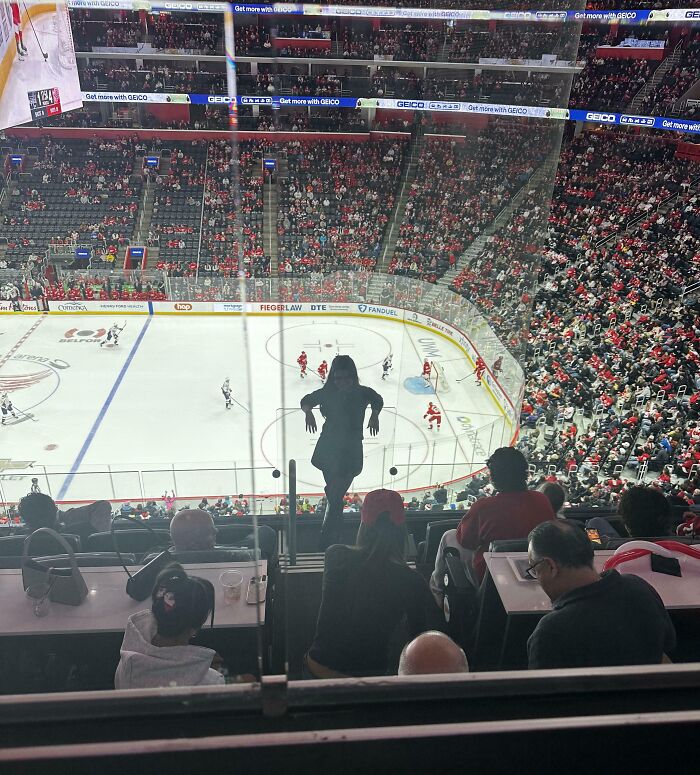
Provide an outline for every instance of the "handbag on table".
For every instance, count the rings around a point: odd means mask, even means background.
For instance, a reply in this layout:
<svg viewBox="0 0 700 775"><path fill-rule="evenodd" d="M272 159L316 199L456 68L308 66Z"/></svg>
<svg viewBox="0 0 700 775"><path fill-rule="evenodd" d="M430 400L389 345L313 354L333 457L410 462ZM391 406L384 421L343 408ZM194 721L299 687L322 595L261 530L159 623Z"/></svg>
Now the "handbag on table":
<svg viewBox="0 0 700 775"><path fill-rule="evenodd" d="M48 596L51 601L74 606L80 605L87 596L88 590L85 582L76 562L74 551L65 539L57 532L49 528L40 528L28 535L24 542L21 568L22 572L23 587L25 591L31 587L42 585L48 590ZM38 534L50 535L64 550L70 563L70 568L55 568L48 562L41 562L29 556L29 551L32 540Z"/></svg>

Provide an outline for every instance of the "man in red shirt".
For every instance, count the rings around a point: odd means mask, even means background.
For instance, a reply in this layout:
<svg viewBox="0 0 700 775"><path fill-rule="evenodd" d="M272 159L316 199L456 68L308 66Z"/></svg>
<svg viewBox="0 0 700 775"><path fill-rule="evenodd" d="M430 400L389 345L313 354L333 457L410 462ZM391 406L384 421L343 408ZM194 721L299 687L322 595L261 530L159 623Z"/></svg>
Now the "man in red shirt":
<svg viewBox="0 0 700 775"><path fill-rule="evenodd" d="M483 555L493 540L516 539L526 539L530 531L542 522L556 518L549 500L542 492L527 490L528 467L526 459L520 451L509 446L496 449L486 462L493 486L497 491L496 495L475 501L462 519L456 531L447 531L441 542L436 559L436 566L431 579L431 588L436 597L441 597L441 585L445 570L443 550L448 547L458 548L472 583L478 587L484 576L486 567Z"/></svg>

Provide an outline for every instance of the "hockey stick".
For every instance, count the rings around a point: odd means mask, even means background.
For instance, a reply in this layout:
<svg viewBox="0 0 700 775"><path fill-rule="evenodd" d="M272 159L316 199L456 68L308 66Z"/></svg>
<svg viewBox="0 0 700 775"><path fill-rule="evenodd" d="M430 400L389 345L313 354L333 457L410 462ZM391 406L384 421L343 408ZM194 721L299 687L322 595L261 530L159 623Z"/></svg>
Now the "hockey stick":
<svg viewBox="0 0 700 775"><path fill-rule="evenodd" d="M14 410L22 415L35 422L39 422L38 421L33 415L24 412L15 406L14 405Z"/></svg>
<svg viewBox="0 0 700 775"><path fill-rule="evenodd" d="M30 25L31 26L38 45L41 52L45 61L48 61L48 53L44 52L35 29L30 15L25 2L23 1L23 3Z"/></svg>
<svg viewBox="0 0 700 775"><path fill-rule="evenodd" d="M231 397L231 400L241 407L244 410L249 413L251 411L238 401L235 398Z"/></svg>

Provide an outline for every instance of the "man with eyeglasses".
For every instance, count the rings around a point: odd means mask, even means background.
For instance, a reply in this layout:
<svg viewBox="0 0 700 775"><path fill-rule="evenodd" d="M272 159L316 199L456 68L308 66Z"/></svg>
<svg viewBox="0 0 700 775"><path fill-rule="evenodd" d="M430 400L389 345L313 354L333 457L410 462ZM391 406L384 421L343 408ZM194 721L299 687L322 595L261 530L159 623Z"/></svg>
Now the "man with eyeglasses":
<svg viewBox="0 0 700 775"><path fill-rule="evenodd" d="M581 526L560 520L541 523L530 532L528 539L529 576L537 581L552 602L552 611L542 618L527 643L529 669L655 664L668 660L667 653L675 648L676 638L674 626L656 590L642 578L612 570L599 574L594 567L594 546Z"/></svg>

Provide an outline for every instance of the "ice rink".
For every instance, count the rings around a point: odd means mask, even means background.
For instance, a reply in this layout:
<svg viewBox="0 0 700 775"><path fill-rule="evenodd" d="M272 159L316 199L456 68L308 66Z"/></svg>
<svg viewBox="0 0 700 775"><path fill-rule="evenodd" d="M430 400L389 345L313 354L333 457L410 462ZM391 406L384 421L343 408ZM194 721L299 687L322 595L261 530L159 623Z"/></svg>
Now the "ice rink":
<svg viewBox="0 0 700 775"><path fill-rule="evenodd" d="M314 371L324 357L329 363L337 353L351 355L358 367L361 382L375 388L385 399L378 438L365 437L365 466L353 489L364 491L380 486L413 489L453 480L482 467L489 450L510 441L511 430L485 387L475 387L471 364L453 343L420 327L379 319L248 316L252 392L249 396L242 319L238 316L131 316L125 319L105 316L1 315L0 320L0 390L8 392L19 413L0 429L1 499L14 502L28 491L31 476L38 476L41 489L59 500L121 498L135 501L160 498L167 488L183 499L242 493L272 494L286 491L286 477L272 478L273 468L286 469L286 459L297 459L299 493L321 492L323 477L309 462L316 439L306 432L299 402L303 395L322 386ZM419 375L424 358L442 363L449 389L437 393ZM444 411L441 431L430 430L423 416L430 400L437 401ZM107 331L113 323L126 324L117 347L104 343ZM220 387L228 376L236 403L227 411ZM309 376L302 380L295 360L303 349L309 357ZM383 382L381 363L388 353L393 353L393 370Z"/></svg>

